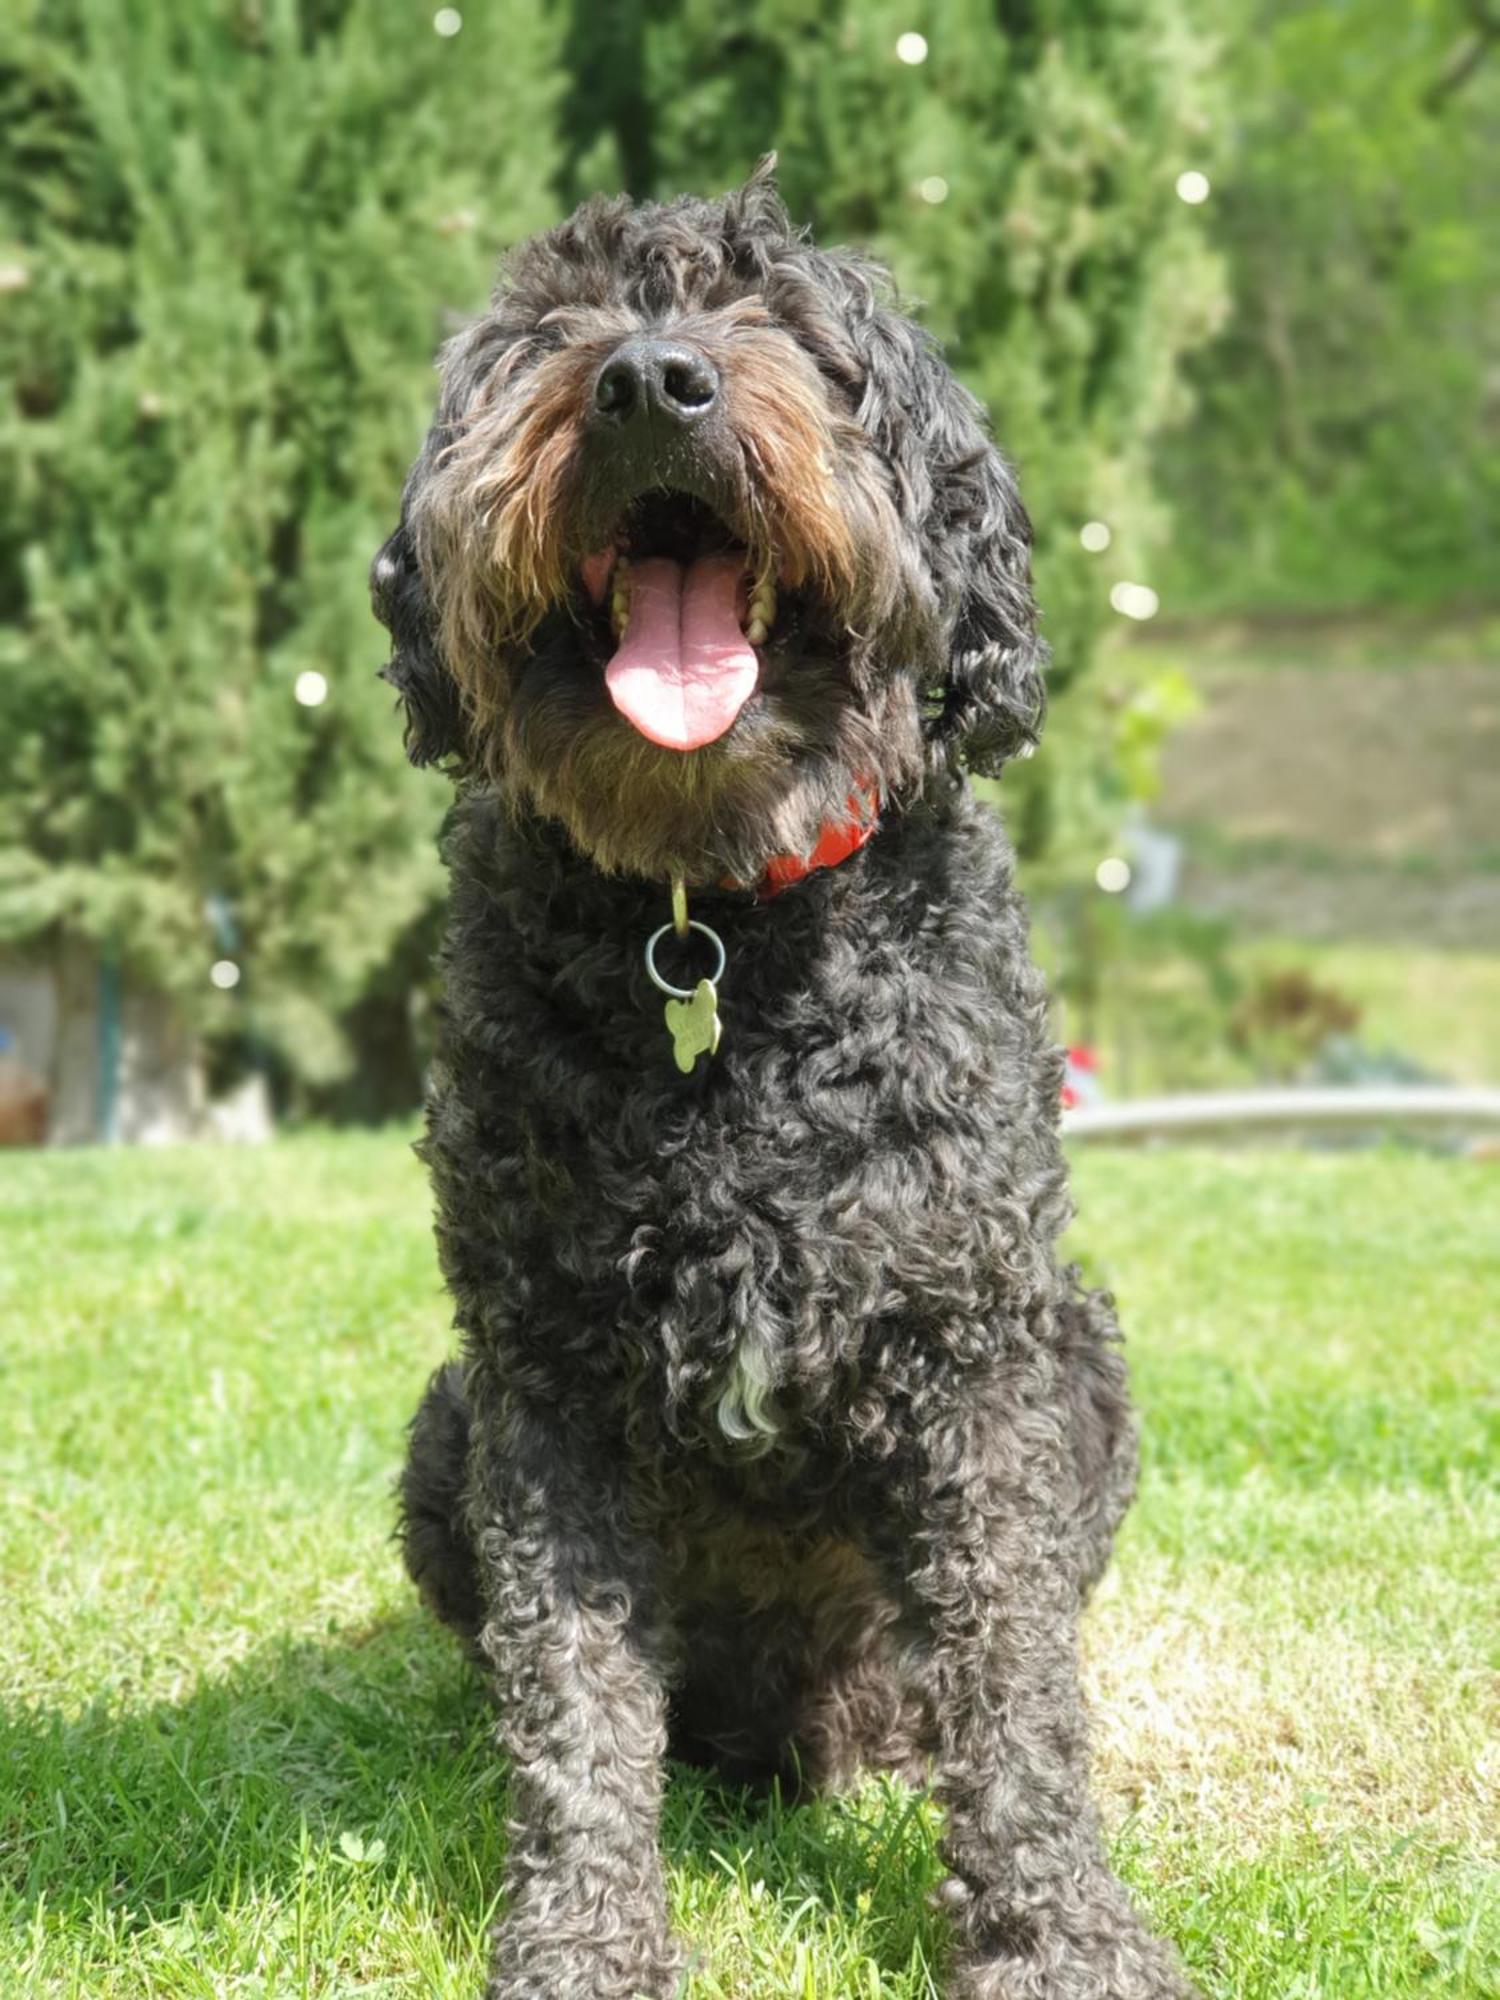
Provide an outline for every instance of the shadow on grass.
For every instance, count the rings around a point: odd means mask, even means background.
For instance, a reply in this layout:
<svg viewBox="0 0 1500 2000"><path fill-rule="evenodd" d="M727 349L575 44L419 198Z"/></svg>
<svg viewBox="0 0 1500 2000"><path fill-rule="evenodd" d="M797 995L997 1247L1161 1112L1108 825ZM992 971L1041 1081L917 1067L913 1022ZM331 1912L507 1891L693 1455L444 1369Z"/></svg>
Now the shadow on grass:
<svg viewBox="0 0 1500 2000"><path fill-rule="evenodd" d="M481 1931L492 1912L503 1860L506 1802L503 1764L492 1746L489 1703L480 1678L449 1641L416 1611L355 1634L265 1647L221 1676L201 1678L181 1700L134 1706L125 1698L73 1713L37 1706L6 1710L0 1720L0 1876L17 1917L46 1908L48 1925L136 1932L196 1909L200 1920L247 1897L292 1899L310 1866L378 1866L417 1884L423 1900L459 1932ZM909 1963L914 1945L935 1948L925 1904L937 1870L922 1806L899 1786L879 1786L857 1800L796 1804L725 1789L704 1773L673 1767L662 1827L667 1859L689 1879L688 1902L699 1911L722 1889L764 1882L764 1895L788 1912L811 1904L850 1919L874 1962L893 1971Z"/></svg>
<svg viewBox="0 0 1500 2000"><path fill-rule="evenodd" d="M506 1795L482 1683L446 1638L415 1611L362 1632L264 1648L223 1675L202 1677L180 1700L132 1704L126 1696L77 1714L37 1705L0 1714L0 1890L8 1915L49 1931L75 1975L115 1974L127 1946L183 1921L181 1949L215 1977L214 1952L233 1959L232 1933L254 1906L299 1913L307 1889L312 1957L337 1949L340 1907L356 1901L372 1935L390 1917L402 1927L396 1950L456 1969L460 1984L477 1975L503 1865ZM852 1799L795 1805L725 1790L703 1774L674 1768L664 1814L664 1846L676 1876L684 1934L727 1968L728 1985L706 1964L705 1994L790 1991L791 1940L837 1930L839 1964L875 1968L884 1992L931 1992L925 1969L941 1954L940 1928L925 1904L938 1872L929 1813L910 1792L876 1783ZM1180 1939L1206 1991L1254 2000L1295 1989L1310 1995L1486 1994L1488 1915L1479 1926L1476 1858L1456 1856L1420 1885L1398 1867L1399 1849L1369 1865L1351 1851L1245 1855L1142 1843L1127 1831L1116 1855L1165 1930ZM244 1947L254 1959L289 1950L271 1925ZM747 1947L759 1956L748 1984L741 1967Z"/></svg>

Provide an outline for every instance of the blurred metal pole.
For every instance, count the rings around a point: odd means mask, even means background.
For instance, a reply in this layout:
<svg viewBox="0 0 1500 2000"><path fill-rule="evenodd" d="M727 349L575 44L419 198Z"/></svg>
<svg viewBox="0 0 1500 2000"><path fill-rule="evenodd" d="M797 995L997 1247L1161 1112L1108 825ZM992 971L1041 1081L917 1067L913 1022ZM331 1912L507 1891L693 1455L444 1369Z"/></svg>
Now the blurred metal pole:
<svg viewBox="0 0 1500 2000"><path fill-rule="evenodd" d="M1166 1139L1305 1128L1322 1132L1415 1128L1456 1131L1477 1129L1500 1132L1500 1090L1435 1086L1382 1086L1363 1088L1293 1088L1193 1094L1117 1101L1076 1107L1061 1114L1064 1135L1077 1138Z"/></svg>

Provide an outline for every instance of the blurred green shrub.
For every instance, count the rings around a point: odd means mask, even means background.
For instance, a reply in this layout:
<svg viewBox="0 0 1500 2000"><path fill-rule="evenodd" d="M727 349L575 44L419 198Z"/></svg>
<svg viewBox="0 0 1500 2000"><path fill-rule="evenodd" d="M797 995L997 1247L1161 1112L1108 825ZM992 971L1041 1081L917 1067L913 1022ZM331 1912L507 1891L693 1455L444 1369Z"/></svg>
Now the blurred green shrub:
<svg viewBox="0 0 1500 2000"><path fill-rule="evenodd" d="M1495 10L1458 0L1361 0L1359 5L1212 0L1222 31L1222 77L1228 117L1223 165L1205 214L1227 258L1233 306L1221 339L1197 352L1188 369L1199 413L1164 444L1159 467L1177 518L1164 573L1173 607L1241 611L1494 599L1500 520L1500 239L1494 221L1500 141L1500 47ZM1488 52L1480 36L1481 16L1492 24Z"/></svg>
<svg viewBox="0 0 1500 2000"><path fill-rule="evenodd" d="M69 929L122 954L129 978L177 994L190 1019L227 1036L243 1035L247 994L256 1030L297 1075L328 1080L350 1060L342 1026L439 893L434 841L442 788L406 768L391 692L374 678L385 649L368 611L366 573L431 410L431 357L451 314L483 300L500 245L549 219L557 61L553 27L522 4L472 9L457 40L434 32L431 9L390 1L37 0L9 10L0 84L0 633L0 941L42 941ZM231 996L213 990L208 968L227 948L207 914L211 898L231 912L245 983Z"/></svg>

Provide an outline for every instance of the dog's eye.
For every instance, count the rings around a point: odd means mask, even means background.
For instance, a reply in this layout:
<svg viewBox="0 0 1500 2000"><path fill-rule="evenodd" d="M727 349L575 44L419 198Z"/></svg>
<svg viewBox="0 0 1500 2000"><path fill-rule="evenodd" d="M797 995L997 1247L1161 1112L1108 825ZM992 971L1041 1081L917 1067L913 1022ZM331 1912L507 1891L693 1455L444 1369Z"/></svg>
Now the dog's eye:
<svg viewBox="0 0 1500 2000"><path fill-rule="evenodd" d="M778 322L816 366L820 376L852 409L857 409L863 397L868 374L857 351L841 329L828 323L779 317Z"/></svg>
<svg viewBox="0 0 1500 2000"><path fill-rule="evenodd" d="M564 313L557 312L548 314L516 342L513 366L518 371L529 369L548 356L560 350L569 343L570 333Z"/></svg>
<svg viewBox="0 0 1500 2000"><path fill-rule="evenodd" d="M809 345L808 350L824 379L853 413L858 414L863 405L868 384L868 370L852 349Z"/></svg>
<svg viewBox="0 0 1500 2000"><path fill-rule="evenodd" d="M860 353L841 325L820 315L810 315L785 322L787 329L817 366L820 375L851 409L857 411L862 403L868 382L868 370Z"/></svg>
<svg viewBox="0 0 1500 2000"><path fill-rule="evenodd" d="M814 362L824 380L853 411L858 411L867 387L868 369L863 355L839 311L822 290L809 283L799 271L779 268L765 290L766 302L775 319Z"/></svg>

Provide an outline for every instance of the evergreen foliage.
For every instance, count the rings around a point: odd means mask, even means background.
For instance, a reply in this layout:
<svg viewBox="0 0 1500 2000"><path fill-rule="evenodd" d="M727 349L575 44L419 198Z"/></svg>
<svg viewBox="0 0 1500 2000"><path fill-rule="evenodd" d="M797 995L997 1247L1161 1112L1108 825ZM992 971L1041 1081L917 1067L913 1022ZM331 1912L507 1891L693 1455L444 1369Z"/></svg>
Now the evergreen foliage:
<svg viewBox="0 0 1500 2000"><path fill-rule="evenodd" d="M8 385L0 416L0 940L43 940L62 926L120 954L131 977L178 993L191 1017L223 1033L254 1027L303 1076L327 1078L348 1056L339 1024L438 892L435 788L406 767L367 601L365 573L431 409L430 359L451 315L482 300L499 246L549 219L553 30L523 4L473 10L459 41L434 33L430 11L388 0L186 6L178 0L32 0L0 62L0 371ZM227 951L244 962L245 984L230 998L209 986L209 965ZM293 691L307 673L325 677L327 700L301 706Z"/></svg>
<svg viewBox="0 0 1500 2000"><path fill-rule="evenodd" d="M1212 152L1214 108L1193 0L933 0L919 8L862 0L619 0L535 10L516 0L439 12L405 0L16 0L0 82L0 723L0 943L83 932L216 1032L264 1035L304 1079L327 1082L348 1060L347 1024L403 983L393 970L439 893L432 837L440 796L404 766L365 601L365 570L430 407L429 357L447 328L482 302L498 250L598 187L652 194L728 187L775 146L788 205L824 239L861 242L890 263L962 373L992 409L1037 521L1039 588L1054 658L1048 754L1006 778L1011 825L1056 874L1085 881L1149 763L1173 691L1088 671L1111 627L1110 585L1151 578L1153 448L1180 408L1180 358L1214 326L1221 303L1216 261L1173 183ZM237 998L214 993L207 968L228 950L245 966ZM1107 552L1087 553L1078 529L1101 519L1113 533ZM302 707L293 692L304 675L323 675L328 699Z"/></svg>

